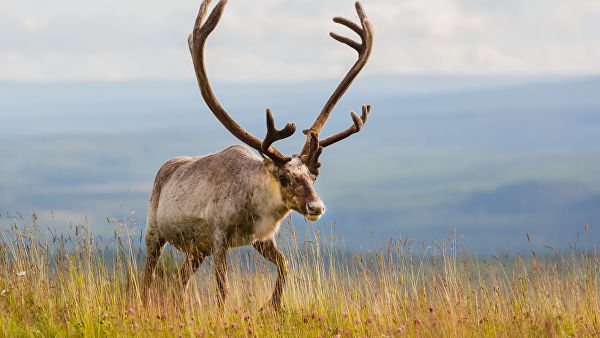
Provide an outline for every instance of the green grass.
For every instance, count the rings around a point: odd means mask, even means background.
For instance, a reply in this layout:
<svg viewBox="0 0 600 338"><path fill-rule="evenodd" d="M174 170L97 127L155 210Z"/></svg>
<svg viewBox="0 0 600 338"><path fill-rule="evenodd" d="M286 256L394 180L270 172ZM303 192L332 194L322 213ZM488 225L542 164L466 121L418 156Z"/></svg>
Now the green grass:
<svg viewBox="0 0 600 338"><path fill-rule="evenodd" d="M118 223L112 240L103 239L81 226L74 227L72 233L62 235L40 230L34 215L32 222L20 221L3 224L0 241L0 336L255 336L430 336L597 336L600 332L599 259L595 250L579 251L574 244L572 251L542 256L536 254L478 258L463 250L457 238L451 237L427 247L407 240L391 239L377 250L360 252L346 250L327 227L308 228L305 236L298 236L287 224L278 239L290 263L290 274L283 298L284 310L277 315L260 309L270 297L276 276L272 265L251 250L236 250L229 258L229 293L224 312L219 314L214 294L215 283L209 259L195 275L182 303L177 276L182 256L167 249L157 269L157 277L152 286L150 303L146 308L141 305L138 282L143 256L139 247L139 232Z"/></svg>

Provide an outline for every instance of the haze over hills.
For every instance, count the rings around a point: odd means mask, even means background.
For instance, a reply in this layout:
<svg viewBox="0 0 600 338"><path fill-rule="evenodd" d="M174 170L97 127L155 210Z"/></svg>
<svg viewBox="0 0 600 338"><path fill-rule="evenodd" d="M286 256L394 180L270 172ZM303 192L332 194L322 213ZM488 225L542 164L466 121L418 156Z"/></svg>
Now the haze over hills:
<svg viewBox="0 0 600 338"><path fill-rule="evenodd" d="M315 188L328 207L324 222L336 222L336 232L342 232L348 247L371 247L391 237L408 236L427 242L447 237L456 228L467 247L485 253L512 250L528 250L533 245L568 245L589 224L586 234L590 244L600 241L600 96L600 77L579 78L557 77L428 77L366 78L356 82L336 108L324 131L324 136L351 125L349 110L357 111L364 102L372 104L373 112L362 132L326 150L322 157L323 169ZM162 163L173 156L211 153L237 142L215 119L204 104L194 82L127 82L115 83L40 84L0 83L0 212L5 216L36 211L44 222L59 226L83 222L86 215L94 232L108 232L107 218L135 218L139 228L144 226L147 202L155 174ZM238 85L214 84L218 98L237 121L257 136L264 135L264 108L271 108L279 125L294 120L301 130L312 122L337 83ZM304 137L299 133L277 145L283 153L298 152ZM294 215L295 226L302 230L305 221ZM533 243L527 243L525 232L530 233Z"/></svg>

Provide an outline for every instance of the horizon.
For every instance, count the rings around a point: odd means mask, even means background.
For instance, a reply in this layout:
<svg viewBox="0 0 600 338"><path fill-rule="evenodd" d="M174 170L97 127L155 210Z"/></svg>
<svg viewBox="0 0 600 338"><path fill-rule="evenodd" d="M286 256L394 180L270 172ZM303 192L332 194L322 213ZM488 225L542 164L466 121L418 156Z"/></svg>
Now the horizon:
<svg viewBox="0 0 600 338"><path fill-rule="evenodd" d="M600 198L600 161L597 112L600 108L600 77L507 77L406 77L394 75L382 79L360 78L333 113L325 133L347 127L349 111L371 102L374 111L361 134L324 152L322 174L315 187L328 207L324 221L335 226L350 248L371 247L399 235L426 241L444 239L455 227L465 238L465 246L482 254L508 250L508 242L516 250L531 246L523 236L527 231L539 247L566 245L577 230L589 223L588 237L595 243L600 237L595 225L600 216L596 206ZM0 141L0 154L4 164L0 170L0 211L35 210L41 221L62 228L89 220L94 232L108 230L107 218L129 219L132 210L138 227L143 229L147 202L156 170L164 161L175 156L212 153L239 142L220 125L204 105L195 83L134 81L114 83L9 85L0 104ZM264 133L263 108L271 106L278 120L292 120L302 127L317 115L334 82L282 85L214 85L225 106L250 133ZM284 153L297 152L302 136L298 133L279 147ZM294 224L301 228L304 222L300 216L293 215ZM360 161L348 161L360 152Z"/></svg>
<svg viewBox="0 0 600 338"><path fill-rule="evenodd" d="M422 238L443 236L458 225L476 238L468 244L483 250L491 248L482 241L492 238L507 242L511 233L525 228L546 235L549 241L567 237L571 228L597 221L600 196L600 118L600 62L600 26L596 25L600 4L592 1L542 0L494 3L453 0L418 1L370 0L362 3L375 30L375 44L369 63L339 103L324 130L324 136L349 127L351 113L365 104L373 105L372 115L361 134L326 151L323 173L316 186L328 204L328 222L338 222L350 230L352 246L369 236L365 228L379 223L377 241L400 232ZM31 206L42 214L60 210L62 226L89 217L100 227L105 218L135 210L140 223L144 220L145 199L159 166L173 156L212 153L239 141L223 129L207 109L199 92L186 40L201 2L188 0L175 3L135 0L123 4L113 0L90 3L62 0L50 4L37 0L30 2L4 2L0 4L0 87L0 207L17 210ZM217 97L236 120L254 135L264 135L264 109L271 108L277 121L295 121L299 127L310 125L356 57L353 51L328 37L330 31L353 38L354 32L331 21L337 15L356 20L353 1L337 0L325 3L313 0L296 3L271 0L258 3L230 0L219 25L206 44L207 70ZM296 133L277 148L286 153L295 153L303 135Z"/></svg>

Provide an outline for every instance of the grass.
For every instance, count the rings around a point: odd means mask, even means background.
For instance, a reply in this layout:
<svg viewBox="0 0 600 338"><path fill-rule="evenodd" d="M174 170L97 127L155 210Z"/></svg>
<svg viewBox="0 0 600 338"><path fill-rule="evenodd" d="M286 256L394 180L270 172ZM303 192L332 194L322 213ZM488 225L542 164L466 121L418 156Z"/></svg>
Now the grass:
<svg viewBox="0 0 600 338"><path fill-rule="evenodd" d="M180 286L176 281L182 256L173 250L166 250L157 269L157 277L153 284L150 305L145 308L141 305L138 282L143 254L139 244L142 238L133 232L132 225L115 222L114 236L109 240L93 234L84 226L75 226L69 235L40 230L35 214L31 221L4 219L0 240L0 336L230 336L305 336L310 337L353 336L596 336L600 334L599 260L597 250L578 250L576 241L568 252L558 252L549 247L551 255L517 254L494 257L477 258L461 248L459 239L454 236L428 246L405 239L390 240L375 251L346 251L341 241L334 238L332 229L308 227L303 239L287 223L278 240L290 262L290 274L283 298L284 309L279 315L260 310L270 297L276 276L272 265L251 250L236 250L229 258L229 293L224 313L219 313L214 295L215 283L210 260L206 261L195 276L182 303L178 297Z"/></svg>

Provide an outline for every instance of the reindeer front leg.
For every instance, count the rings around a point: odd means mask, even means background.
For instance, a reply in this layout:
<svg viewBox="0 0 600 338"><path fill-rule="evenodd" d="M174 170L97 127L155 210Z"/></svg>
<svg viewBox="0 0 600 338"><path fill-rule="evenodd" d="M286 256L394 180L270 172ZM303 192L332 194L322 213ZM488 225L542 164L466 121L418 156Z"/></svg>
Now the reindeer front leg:
<svg viewBox="0 0 600 338"><path fill-rule="evenodd" d="M271 300L271 304L275 311L279 311L281 307L281 299L288 272L288 264L286 259L277 247L274 239L270 239L270 240L254 242L253 246L262 256L276 265L278 275L274 291Z"/></svg>
<svg viewBox="0 0 600 338"><path fill-rule="evenodd" d="M215 241L213 249L213 259L215 271L217 286L217 298L219 309L222 311L224 308L225 299L228 291L227 280L227 255L229 247L227 242L224 238L220 238Z"/></svg>

